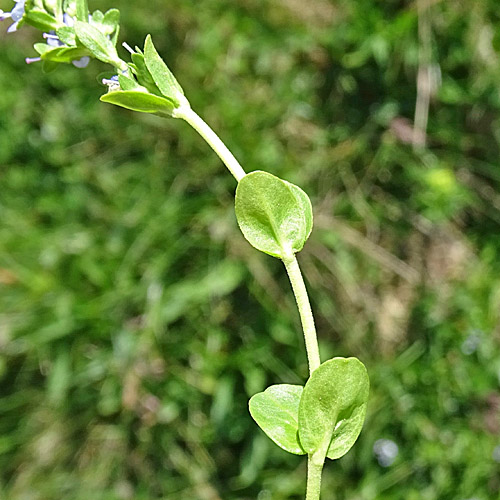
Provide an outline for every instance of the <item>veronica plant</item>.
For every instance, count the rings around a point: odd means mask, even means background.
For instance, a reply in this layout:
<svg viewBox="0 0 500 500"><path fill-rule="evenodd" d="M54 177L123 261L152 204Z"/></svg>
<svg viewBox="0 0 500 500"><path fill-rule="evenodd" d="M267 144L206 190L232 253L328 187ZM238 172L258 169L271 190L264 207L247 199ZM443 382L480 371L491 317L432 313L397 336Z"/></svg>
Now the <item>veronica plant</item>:
<svg viewBox="0 0 500 500"><path fill-rule="evenodd" d="M261 171L246 173L236 159L210 127L193 111L181 87L155 48L151 36L147 36L143 48L124 46L129 53L127 62L117 52L120 13L117 9L89 12L87 0L17 0L10 13L0 10L0 20L12 19L13 23L7 30L12 33L26 23L42 31L44 42L33 45L38 56L25 59L28 63L41 62L45 71L51 71L63 62L84 68L92 57L113 66L115 76L102 82L108 88L101 101L136 111L184 120L197 130L220 158L237 181L235 208L238 224L244 236L253 247L283 261L292 285L302 324L309 367L309 377L304 386L283 384L275 385L252 397L249 403L250 414L272 441L289 453L308 456L307 500L319 500L322 469L326 459L338 459L347 453L358 437L365 418L369 387L369 380L364 365L355 358L335 358L321 362L315 326L306 288L296 256L301 251L313 229L313 214L310 199L302 189L269 173Z"/></svg>

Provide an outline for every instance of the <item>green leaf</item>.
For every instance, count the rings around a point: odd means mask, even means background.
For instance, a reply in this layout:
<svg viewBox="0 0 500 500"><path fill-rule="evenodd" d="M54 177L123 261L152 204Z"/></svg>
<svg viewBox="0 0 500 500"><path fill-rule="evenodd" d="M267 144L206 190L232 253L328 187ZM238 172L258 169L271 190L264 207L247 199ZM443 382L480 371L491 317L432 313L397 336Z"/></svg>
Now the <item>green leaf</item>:
<svg viewBox="0 0 500 500"><path fill-rule="evenodd" d="M34 48L39 55L41 55L48 51L53 49L53 48L45 43L36 43L35 45L34 43Z"/></svg>
<svg viewBox="0 0 500 500"><path fill-rule="evenodd" d="M303 386L282 384L271 386L264 391L255 395L250 399L249 408L251 415L262 430L266 433L268 437L284 450L294 454L302 455L306 453L301 446L298 437L298 416L300 399L303 390Z"/></svg>
<svg viewBox="0 0 500 500"><path fill-rule="evenodd" d="M30 10L26 10L25 16L23 18L28 24L38 29L43 31L47 31L56 30L59 26L57 21L54 17L43 11L36 9L32 9Z"/></svg>
<svg viewBox="0 0 500 500"><path fill-rule="evenodd" d="M88 8L88 4L87 0L76 0L76 17L78 21L87 23L88 21L89 12Z"/></svg>
<svg viewBox="0 0 500 500"><path fill-rule="evenodd" d="M103 11L97 10L93 12L91 16L91 22L94 24L101 24L104 17Z"/></svg>
<svg viewBox="0 0 500 500"><path fill-rule="evenodd" d="M131 110L148 113L157 113L161 115L171 115L171 114L175 107L173 103L170 100L141 91L112 91L100 97L101 101L120 106Z"/></svg>
<svg viewBox="0 0 500 500"><path fill-rule="evenodd" d="M101 23L105 26L107 26L110 33L114 32L118 27L120 22L120 11L117 9L110 9L105 13Z"/></svg>
<svg viewBox="0 0 500 500"><path fill-rule="evenodd" d="M334 358L320 365L312 374L304 388L299 408L299 436L301 445L308 454L318 453L331 459L338 459L350 450L360 433L365 418L369 387L369 379L364 365L357 358Z"/></svg>
<svg viewBox="0 0 500 500"><path fill-rule="evenodd" d="M289 258L295 253L302 249L312 229L312 210L310 202L307 196L301 189L266 172L258 171L246 175L238 184L235 203L236 214L239 226L245 237L254 247L261 251L278 258Z"/></svg>
<svg viewBox="0 0 500 500"><path fill-rule="evenodd" d="M120 88L125 91L141 89L141 87L135 80L135 79L129 77L123 74L119 74L118 77ZM146 89L142 88L143 93Z"/></svg>
<svg viewBox="0 0 500 500"><path fill-rule="evenodd" d="M160 91L153 79L149 71L146 66L143 53L136 52L131 55L133 65L130 65L135 71L136 76L139 84L147 88L149 92L159 95L163 95Z"/></svg>
<svg viewBox="0 0 500 500"><path fill-rule="evenodd" d="M120 24L120 11L117 9L109 9L104 15L102 22L102 26L104 27L106 34L112 35L112 43L116 46L117 41L120 29L119 22Z"/></svg>
<svg viewBox="0 0 500 500"><path fill-rule="evenodd" d="M53 48L42 53L41 54L41 59L45 61L51 61L57 63L70 63L76 60L88 55L88 51L86 49L79 47L61 47L57 48Z"/></svg>
<svg viewBox="0 0 500 500"><path fill-rule="evenodd" d="M74 27L76 35L81 43L90 50L91 53L98 59L106 63L112 64L117 67L121 67L121 62L116 51L116 49L112 42L96 28L84 22L76 21Z"/></svg>
<svg viewBox="0 0 500 500"><path fill-rule="evenodd" d="M148 35L145 42L144 55L145 64L154 81L163 95L173 100L178 106L180 103L180 97L184 95L183 90L165 63L159 55L154 46L150 35Z"/></svg>
<svg viewBox="0 0 500 500"><path fill-rule="evenodd" d="M70 27L66 26L65 26L56 30L57 35L61 41L63 43L69 46L75 46L76 44L76 38L74 29Z"/></svg>

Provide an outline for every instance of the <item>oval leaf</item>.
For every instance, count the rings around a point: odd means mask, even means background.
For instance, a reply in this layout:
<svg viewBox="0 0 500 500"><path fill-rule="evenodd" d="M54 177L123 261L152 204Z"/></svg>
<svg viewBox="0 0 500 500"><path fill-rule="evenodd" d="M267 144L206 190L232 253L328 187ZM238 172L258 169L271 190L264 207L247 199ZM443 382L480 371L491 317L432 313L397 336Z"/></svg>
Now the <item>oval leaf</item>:
<svg viewBox="0 0 500 500"><path fill-rule="evenodd" d="M103 25L107 26L110 34L114 32L119 26L120 20L120 11L114 8L107 11L104 15L102 22Z"/></svg>
<svg viewBox="0 0 500 500"><path fill-rule="evenodd" d="M105 34L112 35L111 39L113 44L116 46L117 41L120 29L120 24L119 26L120 18L120 11L116 9L109 9L105 14L101 24L103 26Z"/></svg>
<svg viewBox="0 0 500 500"><path fill-rule="evenodd" d="M140 91L112 91L100 97L101 101L117 105L131 110L148 113L158 113L163 115L168 114L169 116L174 108L174 106L172 102L164 98Z"/></svg>
<svg viewBox="0 0 500 500"><path fill-rule="evenodd" d="M154 81L163 95L171 99L179 105L180 101L180 97L184 95L183 90L163 60L159 55L155 48L150 35L148 35L145 42L144 53L144 58L146 66Z"/></svg>
<svg viewBox="0 0 500 500"><path fill-rule="evenodd" d="M356 358L334 358L320 365L313 373L305 385L299 408L299 434L300 442L305 451L310 454L318 453L331 459L341 458L353 445L360 433L365 418L369 387L369 381L366 369L362 363Z"/></svg>
<svg viewBox="0 0 500 500"><path fill-rule="evenodd" d="M301 189L266 172L256 171L247 175L240 180L236 192L235 208L239 226L245 237L255 248L270 255L280 258L290 258L295 253L301 250L312 229L312 208L308 197Z"/></svg>
<svg viewBox="0 0 500 500"><path fill-rule="evenodd" d="M79 21L76 21L74 27L77 38L96 58L106 63L112 64L116 67L120 67L121 63L114 45L101 31L87 23Z"/></svg>
<svg viewBox="0 0 500 500"><path fill-rule="evenodd" d="M302 448L298 439L298 419L299 405L303 387L296 385L281 384L271 386L264 391L255 395L250 399L249 408L251 415L262 430L266 433L268 437L284 450L294 454L302 455L306 453Z"/></svg>

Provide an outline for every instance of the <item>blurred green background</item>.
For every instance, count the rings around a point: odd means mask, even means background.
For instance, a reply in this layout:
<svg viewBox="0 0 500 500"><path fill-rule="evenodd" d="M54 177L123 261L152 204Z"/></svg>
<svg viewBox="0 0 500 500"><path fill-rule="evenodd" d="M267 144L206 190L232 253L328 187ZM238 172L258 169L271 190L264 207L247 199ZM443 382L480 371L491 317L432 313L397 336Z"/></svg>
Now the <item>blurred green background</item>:
<svg viewBox="0 0 500 500"><path fill-rule="evenodd" d="M140 45L148 32L179 80L194 107L222 137L248 171L263 169L302 186L313 200L316 227L300 258L317 320L323 360L336 355L359 357L366 364L373 382L368 417L359 441L343 459L326 464L323 500L500 499L500 161L500 17L497 0L402 1L396 0L189 0L117 2L91 1L91 8L119 7L123 13L121 40ZM41 33L27 27L8 37L1 23L0 44L0 498L8 500L184 500L298 500L304 497L306 464L304 458L288 455L264 437L247 412L248 397L274 383L304 383L308 373L299 320L281 262L253 250L239 233L233 210L234 181L201 138L183 122L136 114L97 101L105 89L96 76L107 68L96 61L83 71L67 65L46 76L38 65L24 65Z"/></svg>

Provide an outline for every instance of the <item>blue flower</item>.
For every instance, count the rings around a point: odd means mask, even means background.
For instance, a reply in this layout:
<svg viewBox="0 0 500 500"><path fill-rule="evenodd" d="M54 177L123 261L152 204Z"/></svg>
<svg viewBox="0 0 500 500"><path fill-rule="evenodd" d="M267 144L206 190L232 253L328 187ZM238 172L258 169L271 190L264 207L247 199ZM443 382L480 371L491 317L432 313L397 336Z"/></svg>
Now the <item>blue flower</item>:
<svg viewBox="0 0 500 500"><path fill-rule="evenodd" d="M16 31L19 23L25 13L25 4L26 0L14 0L16 5L14 7L10 12L5 12L0 9L0 21L10 18L14 23L6 30L10 33Z"/></svg>
<svg viewBox="0 0 500 500"><path fill-rule="evenodd" d="M90 61L90 57L86 56L85 56L77 60L72 61L72 63L75 67L79 68L83 68L87 67Z"/></svg>

